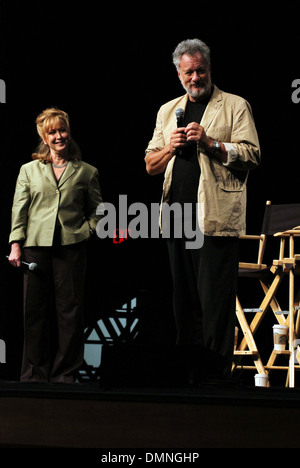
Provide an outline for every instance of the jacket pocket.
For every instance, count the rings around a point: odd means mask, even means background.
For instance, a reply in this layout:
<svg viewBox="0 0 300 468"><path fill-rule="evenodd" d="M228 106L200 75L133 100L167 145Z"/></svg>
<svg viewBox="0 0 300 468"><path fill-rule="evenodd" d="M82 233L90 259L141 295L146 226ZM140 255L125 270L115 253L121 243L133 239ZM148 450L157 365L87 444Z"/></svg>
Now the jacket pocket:
<svg viewBox="0 0 300 468"><path fill-rule="evenodd" d="M213 167L213 172L217 182L218 187L222 190L226 192L239 192L243 191L248 177L248 171L236 171L228 168L219 163L214 162Z"/></svg>
<svg viewBox="0 0 300 468"><path fill-rule="evenodd" d="M207 133L209 137L219 141L222 142L230 142L231 140L232 127L228 125L229 126L219 126L211 128L207 130Z"/></svg>
<svg viewBox="0 0 300 468"><path fill-rule="evenodd" d="M239 180L227 180L225 181L220 181L219 180L218 185L220 189L226 192L239 192L243 191L245 184L240 182Z"/></svg>

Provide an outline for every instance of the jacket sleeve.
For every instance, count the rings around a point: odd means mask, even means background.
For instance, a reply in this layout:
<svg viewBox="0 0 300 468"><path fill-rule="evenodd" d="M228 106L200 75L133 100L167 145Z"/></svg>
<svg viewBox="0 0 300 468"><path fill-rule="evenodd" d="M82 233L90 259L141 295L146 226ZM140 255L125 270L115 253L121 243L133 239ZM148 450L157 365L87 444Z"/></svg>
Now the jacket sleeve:
<svg viewBox="0 0 300 468"><path fill-rule="evenodd" d="M153 134L152 138L148 144L148 146L146 150L146 155L152 152L161 150L165 147L166 143L164 136L163 127L163 108L161 107L157 113L156 124Z"/></svg>
<svg viewBox="0 0 300 468"><path fill-rule="evenodd" d="M247 101L243 100L235 110L234 109L232 130L230 142L223 142L228 153L228 161L224 165L230 169L241 170L249 170L257 167L260 163L261 157L259 141L250 105Z"/></svg>
<svg viewBox="0 0 300 468"><path fill-rule="evenodd" d="M11 232L9 238L9 243L20 241L18 242L23 242L26 238L27 226L28 214L28 210L30 203L30 191L29 182L25 168L22 166L20 170L16 185L14 197L12 210L11 225Z"/></svg>
<svg viewBox="0 0 300 468"><path fill-rule="evenodd" d="M95 231L98 221L104 216L96 214L97 208L103 202L101 192L99 181L99 176L98 171L96 168L92 173L89 181L87 198L86 205L86 218L92 231Z"/></svg>

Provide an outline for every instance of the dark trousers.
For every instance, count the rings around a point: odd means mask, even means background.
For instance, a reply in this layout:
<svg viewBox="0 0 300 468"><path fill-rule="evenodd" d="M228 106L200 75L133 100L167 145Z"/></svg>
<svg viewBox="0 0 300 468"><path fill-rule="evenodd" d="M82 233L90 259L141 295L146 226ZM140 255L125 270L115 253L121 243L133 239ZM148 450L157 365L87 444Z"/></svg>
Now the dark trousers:
<svg viewBox="0 0 300 468"><path fill-rule="evenodd" d="M223 237L204 237L203 247L199 249L186 249L184 238L168 239L168 247L173 284L173 305L177 331L177 343L181 345L200 346L213 351L224 359L224 374L229 375L233 356L237 283L239 250L239 243L237 238Z"/></svg>
<svg viewBox="0 0 300 468"><path fill-rule="evenodd" d="M53 382L63 382L70 383L74 382L73 373L82 364L84 347L84 332L83 299L86 265L86 247L85 243L67 246L23 248L23 255L26 262L37 262L38 268L32 271L27 270L24 275L24 343L22 367L20 381Z"/></svg>

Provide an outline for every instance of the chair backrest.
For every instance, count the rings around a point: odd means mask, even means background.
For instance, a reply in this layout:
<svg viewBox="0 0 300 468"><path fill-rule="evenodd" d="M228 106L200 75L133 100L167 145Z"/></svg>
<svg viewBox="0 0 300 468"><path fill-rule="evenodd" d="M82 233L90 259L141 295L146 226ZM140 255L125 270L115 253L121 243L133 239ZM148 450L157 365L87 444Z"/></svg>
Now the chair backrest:
<svg viewBox="0 0 300 468"><path fill-rule="evenodd" d="M264 216L262 228L262 234L270 235L287 230L292 229L300 225L300 204L288 204L272 205L269 201L266 206Z"/></svg>

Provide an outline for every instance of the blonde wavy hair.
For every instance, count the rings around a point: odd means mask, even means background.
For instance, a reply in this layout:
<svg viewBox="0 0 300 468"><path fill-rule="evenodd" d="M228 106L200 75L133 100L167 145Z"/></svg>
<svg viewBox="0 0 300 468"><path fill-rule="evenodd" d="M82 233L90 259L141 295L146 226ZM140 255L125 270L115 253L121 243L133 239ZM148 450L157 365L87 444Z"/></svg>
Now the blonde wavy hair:
<svg viewBox="0 0 300 468"><path fill-rule="evenodd" d="M69 117L67 113L57 108L52 107L45 110L39 114L36 120L37 131L40 137L40 141L35 151L32 155L32 159L38 159L46 164L50 161L50 150L48 146L43 142L46 136L52 128L54 128L57 123L58 122L62 123L66 128L71 138ZM81 160L81 152L79 147L75 141L71 139L68 148L68 153L69 159L77 160Z"/></svg>

